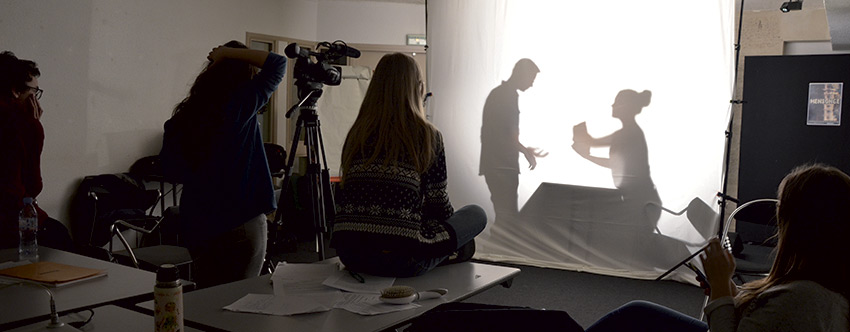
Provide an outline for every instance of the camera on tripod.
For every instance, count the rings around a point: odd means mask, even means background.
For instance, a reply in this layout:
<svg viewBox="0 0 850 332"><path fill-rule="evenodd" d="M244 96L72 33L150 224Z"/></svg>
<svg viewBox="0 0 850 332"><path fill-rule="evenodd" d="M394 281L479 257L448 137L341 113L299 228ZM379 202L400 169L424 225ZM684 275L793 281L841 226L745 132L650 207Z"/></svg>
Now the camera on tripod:
<svg viewBox="0 0 850 332"><path fill-rule="evenodd" d="M323 85L340 85L342 78L342 68L329 63L344 57L356 58L360 56L360 51L347 45L341 41L318 43L316 52L300 47L294 43L288 45L284 51L287 58L296 59L294 70L295 85L297 89L299 102L292 106L285 115L288 119L295 110L299 110L286 167L282 187L284 191L279 197L278 208L286 206L285 199L292 199L292 191L288 196L285 192L290 186L298 142L304 142L305 172L303 176L307 185L299 195L299 203L308 210L305 214L314 233L319 260L325 260L324 239L329 230L328 220L332 220L335 212L333 196L320 127L317 111L317 102L322 93ZM269 238L272 244L292 242L282 238L285 226L282 219L283 213L279 211L275 216ZM266 257L263 269L273 273L274 265L267 249ZM290 223L299 221L288 220L290 230L296 227Z"/></svg>
<svg viewBox="0 0 850 332"><path fill-rule="evenodd" d="M325 84L334 86L341 84L341 68L328 63L346 56L356 58L360 57L360 51L352 47L347 46L344 41L336 41L332 43L328 42L322 42L317 45L318 52L314 52L307 49L302 48L295 43L291 43L285 48L284 53L288 57L296 60L294 71L294 76L296 80L296 85L300 87L299 81L304 82L301 84ZM315 58L315 62L310 59L311 56Z"/></svg>

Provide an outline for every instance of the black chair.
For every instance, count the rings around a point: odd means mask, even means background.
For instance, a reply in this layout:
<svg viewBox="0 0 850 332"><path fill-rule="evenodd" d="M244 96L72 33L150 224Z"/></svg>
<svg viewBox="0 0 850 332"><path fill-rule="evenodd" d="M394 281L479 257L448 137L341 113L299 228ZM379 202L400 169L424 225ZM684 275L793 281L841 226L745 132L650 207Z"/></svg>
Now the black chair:
<svg viewBox="0 0 850 332"><path fill-rule="evenodd" d="M128 174L134 178L142 182L156 182L163 197L159 200L160 208L164 216L166 209L166 198L170 193L171 199L171 206L175 208L178 204L178 194L180 190L180 184L172 180L166 178L162 169L160 155L153 155L145 157L139 159L131 165ZM176 238L177 230L171 228L171 233L175 234L175 239L168 239L168 243L175 244L178 242ZM166 190L166 184L168 184L168 190Z"/></svg>
<svg viewBox="0 0 850 332"><path fill-rule="evenodd" d="M266 154L268 166L271 173L272 177L282 178L286 171L286 161L287 155L285 149L281 146L277 144L271 143L264 143L264 149Z"/></svg>
<svg viewBox="0 0 850 332"><path fill-rule="evenodd" d="M115 262L154 272L160 265L168 263L177 265L185 279L190 279L191 256L186 248L161 244L159 229L165 218L152 214L162 197L159 190L146 189L143 184L128 173L119 174L106 174L86 177L81 185L81 189L86 191L87 202L90 219L88 227L88 234L76 234L83 236L86 246L90 248L100 248L108 246L106 257ZM137 242L140 246L132 246L122 233L129 230L135 231L142 240ZM113 250L113 237L117 237L124 247L122 251Z"/></svg>
<svg viewBox="0 0 850 332"><path fill-rule="evenodd" d="M735 256L736 265L735 278L742 283L767 276L773 264L777 242L775 235L777 231L776 206L779 200L769 198L752 200L741 205L732 212L726 222L723 233L724 244ZM728 231L733 220L737 228L734 234Z"/></svg>

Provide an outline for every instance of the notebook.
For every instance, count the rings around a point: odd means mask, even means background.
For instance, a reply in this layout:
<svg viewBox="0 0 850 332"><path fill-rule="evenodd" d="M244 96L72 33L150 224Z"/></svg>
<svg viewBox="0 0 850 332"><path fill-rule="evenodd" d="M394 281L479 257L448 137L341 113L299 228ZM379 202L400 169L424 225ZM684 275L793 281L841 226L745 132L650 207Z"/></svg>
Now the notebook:
<svg viewBox="0 0 850 332"><path fill-rule="evenodd" d="M0 270L0 277L8 280L27 281L42 284L50 287L54 287L66 285L107 275L107 271L69 265L46 261L39 262L17 266Z"/></svg>

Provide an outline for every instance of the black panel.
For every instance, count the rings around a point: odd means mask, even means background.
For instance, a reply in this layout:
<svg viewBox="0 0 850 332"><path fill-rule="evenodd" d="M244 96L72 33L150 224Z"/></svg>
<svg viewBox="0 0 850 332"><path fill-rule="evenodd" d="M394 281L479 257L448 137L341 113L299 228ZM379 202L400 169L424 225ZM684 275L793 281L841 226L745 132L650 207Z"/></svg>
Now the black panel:
<svg viewBox="0 0 850 332"><path fill-rule="evenodd" d="M815 162L830 164L850 174L850 117L846 116L848 83L850 79L850 55L814 55L810 56L750 56L745 58L745 65L743 98L745 102L742 113L738 197L743 203L752 199L776 197L776 190L782 178L795 166ZM807 114L808 84L814 82L843 82L841 126L810 126L806 124Z"/></svg>

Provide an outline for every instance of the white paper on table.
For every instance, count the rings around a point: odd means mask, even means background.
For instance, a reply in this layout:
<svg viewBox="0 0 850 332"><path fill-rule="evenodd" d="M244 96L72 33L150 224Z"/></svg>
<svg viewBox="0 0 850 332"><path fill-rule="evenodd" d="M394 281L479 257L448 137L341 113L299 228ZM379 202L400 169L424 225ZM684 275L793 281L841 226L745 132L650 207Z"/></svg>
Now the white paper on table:
<svg viewBox="0 0 850 332"><path fill-rule="evenodd" d="M326 278L335 272L341 270L338 263L331 264L311 263L295 263L279 262L271 278L275 278L289 280L299 280L322 279Z"/></svg>
<svg viewBox="0 0 850 332"><path fill-rule="evenodd" d="M292 315L316 312L330 311L335 304L343 300L341 295L329 296L313 296L309 297L289 296L275 296L271 294L248 294L229 305L224 307L223 309L236 312L241 312L256 313L274 315Z"/></svg>
<svg viewBox="0 0 850 332"><path fill-rule="evenodd" d="M343 300L337 303L333 308L339 308L362 315L374 315L412 309L419 308L420 304L412 303L400 305L383 303L379 299L379 295L370 294L344 293L342 294Z"/></svg>
<svg viewBox="0 0 850 332"><path fill-rule="evenodd" d="M382 290L393 285L395 278L389 277L381 277L364 274L359 274L363 277L364 283L354 279L347 270L342 270L335 272L323 282L324 285L338 289L354 293L376 294L380 294Z"/></svg>
<svg viewBox="0 0 850 332"><path fill-rule="evenodd" d="M295 264L280 262L276 268L274 273L271 278L276 296L301 296L324 295L337 294L339 290L322 285L323 281L339 270L339 264Z"/></svg>

